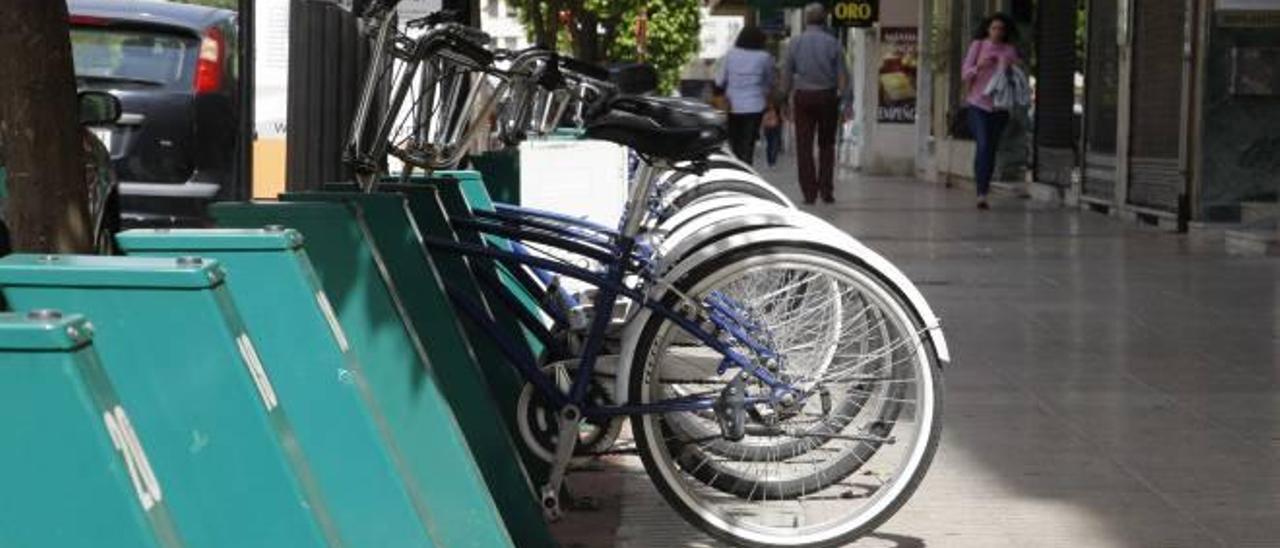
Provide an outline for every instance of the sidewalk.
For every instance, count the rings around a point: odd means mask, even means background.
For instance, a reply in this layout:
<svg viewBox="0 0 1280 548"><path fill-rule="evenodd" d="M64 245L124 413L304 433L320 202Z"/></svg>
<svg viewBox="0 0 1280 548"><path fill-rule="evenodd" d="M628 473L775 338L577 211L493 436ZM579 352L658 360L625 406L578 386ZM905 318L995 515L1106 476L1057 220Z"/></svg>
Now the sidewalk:
<svg viewBox="0 0 1280 548"><path fill-rule="evenodd" d="M943 441L930 473L910 503L875 535L855 544L859 547L1280 547L1280 259L1227 257L1220 243L1148 229L1105 216L1009 198L996 199L990 212L977 211L968 192L910 180L867 178L844 171L836 185L837 204L809 207L891 259L921 288L941 318L956 362L947 370ZM612 457L596 470L569 477L577 491L602 499L602 511L574 513L555 529L567 546L694 547L711 545L665 506L644 475L637 457ZM761 172L790 195L798 195L792 165Z"/></svg>

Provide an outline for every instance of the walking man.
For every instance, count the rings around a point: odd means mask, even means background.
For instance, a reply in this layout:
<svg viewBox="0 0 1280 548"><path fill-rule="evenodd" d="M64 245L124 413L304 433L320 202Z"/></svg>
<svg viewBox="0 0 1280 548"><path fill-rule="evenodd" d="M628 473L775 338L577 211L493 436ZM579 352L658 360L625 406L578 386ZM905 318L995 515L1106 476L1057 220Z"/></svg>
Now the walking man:
<svg viewBox="0 0 1280 548"><path fill-rule="evenodd" d="M849 88L849 77L840 43L826 27L826 9L822 4L814 2L803 8L806 27L803 33L793 39L787 52L782 73L783 88L791 94L796 132L796 146L799 180L805 203L812 205L819 196L828 204L834 201L833 183L835 152L835 138L841 115L841 100ZM815 174L813 147L815 130L817 135L818 153L818 167Z"/></svg>

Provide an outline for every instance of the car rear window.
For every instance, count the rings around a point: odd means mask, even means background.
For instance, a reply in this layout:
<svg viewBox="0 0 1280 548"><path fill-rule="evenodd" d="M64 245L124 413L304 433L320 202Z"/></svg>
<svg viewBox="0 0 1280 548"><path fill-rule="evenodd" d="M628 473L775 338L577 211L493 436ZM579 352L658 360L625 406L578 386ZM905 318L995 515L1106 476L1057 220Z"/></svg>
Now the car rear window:
<svg viewBox="0 0 1280 548"><path fill-rule="evenodd" d="M70 33L75 71L78 77L117 81L127 83L173 87L191 86L198 44L194 38L161 32L105 29L73 28Z"/></svg>

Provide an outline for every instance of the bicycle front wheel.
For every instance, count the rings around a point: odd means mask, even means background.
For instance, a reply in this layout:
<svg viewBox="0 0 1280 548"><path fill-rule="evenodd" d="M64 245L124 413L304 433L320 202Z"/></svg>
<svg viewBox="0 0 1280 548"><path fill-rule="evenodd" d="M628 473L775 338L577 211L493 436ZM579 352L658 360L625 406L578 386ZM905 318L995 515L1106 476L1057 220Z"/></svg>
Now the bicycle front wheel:
<svg viewBox="0 0 1280 548"><path fill-rule="evenodd" d="M746 546L831 546L847 543L867 533L887 519L906 501L925 473L936 448L940 426L941 388L932 341L906 301L883 279L838 250L796 242L755 246L725 253L675 282L677 290L700 301L712 296L734 304L740 315L765 323L762 338L781 358L769 367L806 395L790 408L750 405L745 439L726 440L712 413L684 412L633 416L633 431L648 474L665 499L690 522L720 539ZM717 396L739 371L716 371L724 356L695 340L670 321L655 315L642 330L628 381L630 402L647 403L696 395ZM759 394L765 388L752 379L746 390Z"/></svg>

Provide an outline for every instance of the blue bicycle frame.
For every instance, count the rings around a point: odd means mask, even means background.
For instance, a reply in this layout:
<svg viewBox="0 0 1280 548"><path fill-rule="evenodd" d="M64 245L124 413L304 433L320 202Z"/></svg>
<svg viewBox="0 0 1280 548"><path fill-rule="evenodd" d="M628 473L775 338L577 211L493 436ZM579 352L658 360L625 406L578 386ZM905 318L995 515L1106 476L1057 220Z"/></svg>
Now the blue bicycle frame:
<svg viewBox="0 0 1280 548"><path fill-rule="evenodd" d="M449 219L457 227L507 239L513 243L512 250L433 237L422 238L428 249L490 259L517 271L527 267L535 272L552 273L582 281L598 289L593 301L594 315L586 333L585 343L567 394L542 372L537 361L506 336L478 302L446 285L450 297L458 308L489 333L502 353L553 407L575 405L587 417L610 417L713 409L717 398L704 395L692 395L642 404L598 405L587 399L587 391L604 343L611 318L609 313L621 297L629 299L676 325L723 356L718 372L736 368L768 385L769 395L747 396L746 405L771 402L798 390L731 346L733 340L764 360L776 358L772 350L753 336L763 330L740 313L738 306L726 297L714 293L700 303L705 322L698 321L695 314L684 314L667 303L651 299L645 292L626 285L623 280L634 274L649 282L652 250L637 244L635 235L639 227L639 212L656 171L651 165L641 168L621 228L617 230L558 213L501 204L492 212L477 212L471 219ZM602 272L525 252L522 243L529 242L590 258L603 266Z"/></svg>

